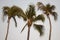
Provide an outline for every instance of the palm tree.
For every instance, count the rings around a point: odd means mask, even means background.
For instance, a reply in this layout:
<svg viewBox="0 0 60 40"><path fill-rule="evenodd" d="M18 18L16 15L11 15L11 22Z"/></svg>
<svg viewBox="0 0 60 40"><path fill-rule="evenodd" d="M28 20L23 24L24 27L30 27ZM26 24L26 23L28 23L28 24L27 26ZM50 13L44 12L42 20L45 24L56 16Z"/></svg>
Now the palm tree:
<svg viewBox="0 0 60 40"><path fill-rule="evenodd" d="M17 17L20 18L20 16L24 18L25 20L24 16L25 18L23 10L20 8L16 6L8 7L9 6L4 6L3 9L3 19L4 21L4 17L8 16L8 24L7 31L6 35L5 40L7 40L9 30L9 26L10 20L12 17L14 20L16 28L17 26L17 24L15 16L19 16Z"/></svg>
<svg viewBox="0 0 60 40"><path fill-rule="evenodd" d="M26 17L27 20L24 20L28 22L26 24L21 31L22 32L27 25L28 27L28 31L27 40L29 40L30 34L30 29L32 24L33 24L35 29L41 34L39 35L43 35L43 25L34 24L32 23L37 21L40 20L43 22L44 22L44 18L45 19L43 15L42 14L37 16L36 17L35 6L34 5L29 5L29 9L27 9L26 14L27 19Z"/></svg>
<svg viewBox="0 0 60 40"><path fill-rule="evenodd" d="M55 6L53 5L48 4L44 5L43 3L39 2L37 2L38 9L39 11L39 9L43 11L43 12L47 17L49 21L50 27L49 38L49 40L51 40L51 36L52 28L51 20L49 15L52 15L54 18L54 20L57 20L57 13L53 10L55 10Z"/></svg>

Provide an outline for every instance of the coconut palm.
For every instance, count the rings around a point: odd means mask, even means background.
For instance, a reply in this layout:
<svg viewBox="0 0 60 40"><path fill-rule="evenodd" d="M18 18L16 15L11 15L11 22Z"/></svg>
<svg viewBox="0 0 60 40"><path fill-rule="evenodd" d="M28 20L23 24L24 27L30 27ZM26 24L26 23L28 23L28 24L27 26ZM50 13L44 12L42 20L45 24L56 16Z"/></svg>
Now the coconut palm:
<svg viewBox="0 0 60 40"><path fill-rule="evenodd" d="M49 21L50 27L49 38L49 40L51 40L51 38L52 26L50 16L51 14L54 18L54 20L57 20L57 13L53 10L55 10L55 6L53 5L48 4L44 5L43 3L39 2L37 2L38 9L39 11L39 9L43 11L43 12L47 17Z"/></svg>
<svg viewBox="0 0 60 40"><path fill-rule="evenodd" d="M7 31L6 35L5 40L7 40L9 29L10 20L12 17L15 23L16 28L17 26L17 22L15 16L19 16L17 17L20 18L20 16L24 18L25 20L24 16L25 18L23 10L20 8L16 6L8 7L9 6L4 6L3 9L3 21L6 16L8 17L8 24Z"/></svg>
<svg viewBox="0 0 60 40"><path fill-rule="evenodd" d="M35 6L33 5L29 5L29 7L26 12L26 16L27 18L26 19L28 20L24 20L28 22L26 24L21 31L22 32L27 25L28 27L28 31L27 40L29 40L30 34L30 29L33 23L35 29L41 34L39 35L43 35L43 25L39 25L32 22L35 22L39 20L42 20L40 21L44 22L44 18L45 19L43 15L42 14L37 16L36 17Z"/></svg>

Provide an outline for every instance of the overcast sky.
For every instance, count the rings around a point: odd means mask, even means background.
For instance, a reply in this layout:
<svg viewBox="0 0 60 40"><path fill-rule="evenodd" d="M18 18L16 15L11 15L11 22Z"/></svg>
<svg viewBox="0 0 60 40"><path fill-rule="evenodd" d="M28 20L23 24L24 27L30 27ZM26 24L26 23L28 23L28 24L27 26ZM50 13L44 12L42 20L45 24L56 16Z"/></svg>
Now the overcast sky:
<svg viewBox="0 0 60 40"><path fill-rule="evenodd" d="M29 4L36 4L37 2L41 2L45 4L48 4L49 3L56 6L56 10L55 11L57 12L58 16L58 21L57 19L56 23L51 15L52 27L52 38L50 39L55 40L60 40L60 27L59 22L60 24L60 17L59 19L60 15L59 12L60 14L60 2L59 4L60 0L0 0L0 40L4 40L5 38L7 26L7 17L4 23L2 20L2 8L5 6L10 6L10 7L14 5L21 7L24 11L26 10ZM17 22L18 26L19 27L15 28L14 20L12 18L10 22L10 27L9 31L8 40L27 40L27 30L28 32L27 28L28 30L27 26L24 31L21 33L20 32L23 27L26 23L27 22L24 22L22 18L20 19L16 17ZM38 32L32 27L34 26L31 27L30 36L30 40L48 40L49 34L49 30L50 26L49 28L49 22L47 18L46 19L44 23L40 22L42 23L38 22L37 23L45 25L44 26L44 35L40 37ZM40 14L41 12L42 11L37 11L36 9L37 14ZM46 16L45 15L45 17L46 17Z"/></svg>

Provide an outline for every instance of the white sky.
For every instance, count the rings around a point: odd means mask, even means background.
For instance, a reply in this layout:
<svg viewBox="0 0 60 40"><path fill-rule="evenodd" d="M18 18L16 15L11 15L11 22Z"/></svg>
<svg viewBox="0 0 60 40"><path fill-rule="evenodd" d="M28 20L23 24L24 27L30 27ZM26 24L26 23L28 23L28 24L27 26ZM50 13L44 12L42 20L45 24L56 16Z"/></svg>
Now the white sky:
<svg viewBox="0 0 60 40"><path fill-rule="evenodd" d="M5 20L5 22L3 23L3 21L2 21L2 8L3 8L3 6L12 6L12 5L15 5L21 7L25 11L28 6L28 5L33 3L33 4L36 4L38 1L43 2L44 4L50 3L51 4L56 6L56 11L58 13L58 20L56 22L53 20L53 17L51 19L52 20L52 40L60 40L60 27L59 26L60 26L59 23L60 23L60 18L59 17L60 17L60 14L59 13L60 13L60 5L59 5L60 0L0 0L0 40L4 40L5 39L6 29L7 29L7 20ZM29 31L27 30L27 26L25 29L22 33L20 33L21 30L25 24L26 22L24 22L22 18L21 19L19 19L16 17L17 23L18 23L18 27L17 28L15 28L15 25L13 19L11 19L11 21L10 21L10 29L9 30L8 40L27 40L27 31ZM42 24L44 24L45 27L44 27L44 35L41 37L39 35L39 33L33 27L31 27L31 31L30 31L30 40L48 40L48 36L49 36L49 22L48 22L48 19L46 18L45 22L44 23L41 22L40 24L42 23ZM42 13L37 11L37 14ZM7 18L6 19L7 19Z"/></svg>

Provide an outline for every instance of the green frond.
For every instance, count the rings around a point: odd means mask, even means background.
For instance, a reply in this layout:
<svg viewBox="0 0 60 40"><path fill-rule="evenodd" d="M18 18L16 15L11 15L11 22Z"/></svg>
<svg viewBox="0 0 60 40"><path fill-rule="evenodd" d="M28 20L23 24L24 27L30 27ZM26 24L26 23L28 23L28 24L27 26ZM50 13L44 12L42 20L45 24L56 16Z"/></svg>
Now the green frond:
<svg viewBox="0 0 60 40"><path fill-rule="evenodd" d="M26 15L22 9L17 6L13 6L11 7L12 13L12 15L16 15L20 18L21 17L23 17L24 20L27 20L26 17L27 19Z"/></svg>
<svg viewBox="0 0 60 40"><path fill-rule="evenodd" d="M48 8L52 6L50 4L46 4L47 9Z"/></svg>
<svg viewBox="0 0 60 40"><path fill-rule="evenodd" d="M34 24L34 27L40 34L41 37L43 34L43 27L45 26L41 25Z"/></svg>
<svg viewBox="0 0 60 40"><path fill-rule="evenodd" d="M7 10L11 8L7 6L5 6L4 5L3 10Z"/></svg>
<svg viewBox="0 0 60 40"><path fill-rule="evenodd" d="M33 5L29 5L29 8L26 10L26 14L28 18L31 18L36 15L35 8L35 6Z"/></svg>
<svg viewBox="0 0 60 40"><path fill-rule="evenodd" d="M15 24L16 28L17 26L17 22L15 17L13 17Z"/></svg>
<svg viewBox="0 0 60 40"><path fill-rule="evenodd" d="M54 10L55 8L55 6L54 5L46 4L46 8L47 10L46 11L50 12Z"/></svg>
<svg viewBox="0 0 60 40"><path fill-rule="evenodd" d="M8 10L11 9L7 6L4 6L3 9L2 14L3 12L3 18L2 18L4 22L6 16L8 15Z"/></svg>
<svg viewBox="0 0 60 40"><path fill-rule="evenodd" d="M43 3L41 2L37 2L37 5L41 5Z"/></svg>
<svg viewBox="0 0 60 40"><path fill-rule="evenodd" d="M25 22L27 19L27 15L23 13L22 12L21 16L24 20Z"/></svg>
<svg viewBox="0 0 60 40"><path fill-rule="evenodd" d="M5 16L7 15L8 16L12 16L12 12L10 7L6 6L4 7L3 8L3 12Z"/></svg>
<svg viewBox="0 0 60 40"><path fill-rule="evenodd" d="M19 18L23 12L24 14L24 11L20 8L19 7L14 5L14 6L11 7L11 8L13 15L17 15Z"/></svg>
<svg viewBox="0 0 60 40"><path fill-rule="evenodd" d="M10 9L8 6L4 6L3 9L3 14L5 17L8 13L9 8Z"/></svg>
<svg viewBox="0 0 60 40"><path fill-rule="evenodd" d="M50 12L51 10L51 5L50 4L46 4L46 10L43 11Z"/></svg>
<svg viewBox="0 0 60 40"><path fill-rule="evenodd" d="M52 12L52 16L54 17L54 20L57 20L57 16L58 16L56 12Z"/></svg>
<svg viewBox="0 0 60 40"><path fill-rule="evenodd" d="M43 14L39 15L32 21L36 21L41 20L43 23L45 20L45 18Z"/></svg>
<svg viewBox="0 0 60 40"><path fill-rule="evenodd" d="M50 7L52 11L53 10L55 9L55 5L53 5Z"/></svg>
<svg viewBox="0 0 60 40"><path fill-rule="evenodd" d="M45 8L45 7L43 3L41 2L37 2L38 11L39 9L42 10Z"/></svg>
<svg viewBox="0 0 60 40"><path fill-rule="evenodd" d="M37 6L39 7L44 5L43 4L42 2L37 2Z"/></svg>

